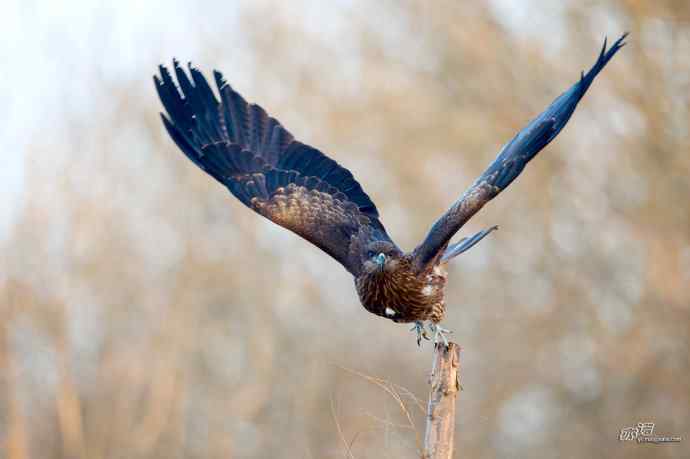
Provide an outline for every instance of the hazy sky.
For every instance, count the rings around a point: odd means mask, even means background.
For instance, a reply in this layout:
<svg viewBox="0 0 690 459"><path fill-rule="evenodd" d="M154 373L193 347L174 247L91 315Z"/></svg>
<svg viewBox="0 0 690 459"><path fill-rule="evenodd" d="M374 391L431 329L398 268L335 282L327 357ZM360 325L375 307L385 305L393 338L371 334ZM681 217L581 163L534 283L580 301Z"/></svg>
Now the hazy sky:
<svg viewBox="0 0 690 459"><path fill-rule="evenodd" d="M75 1L59 2L41 1L27 2L5 1L0 19L0 53L6 69L0 76L0 100L4 107L0 116L0 146L3 152L0 176L3 198L0 202L0 245L9 237L11 227L21 213L24 201L26 169L32 164L27 159L27 147L62 143L61 124L70 120L95 118L90 115L108 109L107 93L98 87L108 83L139 80L148 85L155 63L168 61L173 55L185 60L202 54L198 47L203 40L188 33L192 21L201 21L205 33L227 35L228 49L236 60L245 61L250 66L252 57L235 27L241 9L258 2L234 2L208 1L201 4L178 0L148 1L123 0L118 2ZM558 52L563 45L561 31L564 9L563 3L525 1L491 0L491 4L499 21L511 30L542 42L546 52ZM339 31L345 26L346 10L361 8L361 3L343 0L326 6L318 2L303 2L299 9L290 4L291 10L287 16L324 41L344 41ZM596 34L601 36L601 30L617 31L612 14L606 14L607 22ZM63 160L56 151L53 157L39 159L57 165ZM233 80L242 83L242 72L233 72ZM276 4L276 9L285 11L287 7Z"/></svg>

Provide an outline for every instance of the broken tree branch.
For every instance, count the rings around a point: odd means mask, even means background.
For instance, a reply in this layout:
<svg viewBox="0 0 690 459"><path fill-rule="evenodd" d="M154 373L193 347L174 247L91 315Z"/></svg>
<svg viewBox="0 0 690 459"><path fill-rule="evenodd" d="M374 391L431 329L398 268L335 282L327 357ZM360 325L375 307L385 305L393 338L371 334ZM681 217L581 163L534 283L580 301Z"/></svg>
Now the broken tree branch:
<svg viewBox="0 0 690 459"><path fill-rule="evenodd" d="M459 346L451 342L448 347L440 344L435 347L434 358L430 380L431 388L427 410L426 421L426 429L424 441L424 451L421 459L451 459L453 455L454 443L455 405L457 393L459 389Z"/></svg>

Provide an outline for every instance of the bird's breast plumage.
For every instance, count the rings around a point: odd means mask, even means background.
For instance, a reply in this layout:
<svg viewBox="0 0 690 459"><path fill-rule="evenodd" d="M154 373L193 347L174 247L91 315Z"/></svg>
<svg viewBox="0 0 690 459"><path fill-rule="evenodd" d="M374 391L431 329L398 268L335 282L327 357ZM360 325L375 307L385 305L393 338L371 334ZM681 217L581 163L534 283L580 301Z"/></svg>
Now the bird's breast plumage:
<svg viewBox="0 0 690 459"><path fill-rule="evenodd" d="M402 257L393 264L394 269L363 273L355 279L356 288L362 304L368 311L396 322L411 322L419 320L431 320L435 322L441 321L445 313L444 292L447 274L443 264L436 265L421 273L416 273L409 257Z"/></svg>

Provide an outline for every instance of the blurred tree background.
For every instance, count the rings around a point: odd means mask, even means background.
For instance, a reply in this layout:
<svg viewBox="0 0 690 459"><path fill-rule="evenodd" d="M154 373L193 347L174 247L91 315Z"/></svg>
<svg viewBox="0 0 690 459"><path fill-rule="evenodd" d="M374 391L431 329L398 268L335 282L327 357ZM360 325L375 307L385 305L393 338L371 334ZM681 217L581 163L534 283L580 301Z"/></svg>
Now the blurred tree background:
<svg viewBox="0 0 690 459"><path fill-rule="evenodd" d="M299 139L322 150L353 171L378 206L390 234L405 249L411 249L512 136L593 64L605 34L612 40L629 29L629 43L596 80L563 133L527 169L517 181L463 230L463 234L497 223L502 229L451 265L447 325L463 348L456 442L459 457L682 457L690 437L690 4L685 0L436 2L200 2L5 2L1 26L0 141L2 148L0 218L0 458L414 458L424 419L415 398L426 399L431 347L419 350L408 328L370 315L360 306L349 274L315 247L252 213L182 156L162 128L152 77L158 63L190 59L208 74L218 67L235 88L279 119ZM644 421L656 422L656 433L683 436L683 443L654 446L618 442L619 429Z"/></svg>

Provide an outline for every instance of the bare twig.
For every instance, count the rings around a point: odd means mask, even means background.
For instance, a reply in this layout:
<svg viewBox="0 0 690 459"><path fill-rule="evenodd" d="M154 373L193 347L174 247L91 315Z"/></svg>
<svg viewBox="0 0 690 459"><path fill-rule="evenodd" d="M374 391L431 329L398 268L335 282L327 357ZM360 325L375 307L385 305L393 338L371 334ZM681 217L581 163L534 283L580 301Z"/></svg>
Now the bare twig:
<svg viewBox="0 0 690 459"><path fill-rule="evenodd" d="M333 418L335 422L339 437L346 449L346 457L349 459L355 459L351 449L353 444L356 437L350 442L348 443L346 439L338 418L334 400L335 399L331 398L331 413Z"/></svg>
<svg viewBox="0 0 690 459"><path fill-rule="evenodd" d="M423 459L452 459L454 446L453 441L455 419L455 403L459 385L458 373L459 367L459 346L451 342L448 347L441 344L436 346L430 379L431 388L427 411Z"/></svg>
<svg viewBox="0 0 690 459"><path fill-rule="evenodd" d="M415 434L417 448L421 448L421 439L414 422L412 413L408 409L404 397L411 399L421 412L425 412L421 401L406 388L381 378L374 377L346 367L338 366L343 370L362 378L367 381L381 388L393 398L400 408L401 412L405 415L407 422L407 426L401 424L398 428L407 428L413 430ZM383 425L388 423L382 420Z"/></svg>

